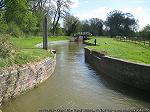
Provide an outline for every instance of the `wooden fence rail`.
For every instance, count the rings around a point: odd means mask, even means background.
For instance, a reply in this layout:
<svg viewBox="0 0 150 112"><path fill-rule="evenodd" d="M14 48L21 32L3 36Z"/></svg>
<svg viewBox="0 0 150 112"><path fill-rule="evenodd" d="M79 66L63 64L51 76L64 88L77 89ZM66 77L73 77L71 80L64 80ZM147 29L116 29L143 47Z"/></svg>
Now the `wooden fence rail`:
<svg viewBox="0 0 150 112"><path fill-rule="evenodd" d="M116 39L121 41L132 42L133 43L142 45L150 47L150 40L139 37L123 37L119 36L117 37L116 38Z"/></svg>

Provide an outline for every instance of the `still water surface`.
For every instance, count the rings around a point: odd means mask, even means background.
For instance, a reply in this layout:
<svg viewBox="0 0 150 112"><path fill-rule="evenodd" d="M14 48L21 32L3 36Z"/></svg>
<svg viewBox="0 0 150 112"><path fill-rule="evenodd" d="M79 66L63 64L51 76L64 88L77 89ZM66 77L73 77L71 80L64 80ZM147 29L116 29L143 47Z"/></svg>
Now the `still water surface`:
<svg viewBox="0 0 150 112"><path fill-rule="evenodd" d="M132 88L122 84L116 81L111 79L105 75L97 72L94 68L84 61L84 45L79 43L61 42L55 43L50 43L50 48L57 50L57 63L55 71L53 75L45 82L38 87L17 97L17 98L10 101L4 104L2 108L2 112L37 112L42 109L54 109L79 108L98 109L96 108L111 109L131 109L146 108L150 108L150 96L149 94Z"/></svg>

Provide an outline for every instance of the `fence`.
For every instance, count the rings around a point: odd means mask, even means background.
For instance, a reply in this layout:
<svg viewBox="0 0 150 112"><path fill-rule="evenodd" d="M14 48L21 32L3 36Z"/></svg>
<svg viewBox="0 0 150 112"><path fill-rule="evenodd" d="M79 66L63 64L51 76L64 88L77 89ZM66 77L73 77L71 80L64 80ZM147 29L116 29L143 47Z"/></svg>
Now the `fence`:
<svg viewBox="0 0 150 112"><path fill-rule="evenodd" d="M126 37L116 36L116 39L121 41L132 42L133 43L142 45L150 47L150 40L142 38L143 37Z"/></svg>

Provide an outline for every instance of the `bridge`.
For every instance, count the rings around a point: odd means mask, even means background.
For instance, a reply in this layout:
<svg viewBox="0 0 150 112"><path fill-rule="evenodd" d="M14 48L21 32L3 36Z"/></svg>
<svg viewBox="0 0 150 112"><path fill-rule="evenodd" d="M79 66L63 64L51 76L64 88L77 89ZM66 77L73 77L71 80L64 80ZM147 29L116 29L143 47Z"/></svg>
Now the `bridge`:
<svg viewBox="0 0 150 112"><path fill-rule="evenodd" d="M79 33L75 33L73 36L72 40L70 41L79 41L88 40L88 36L92 36L93 35L89 32L78 32Z"/></svg>

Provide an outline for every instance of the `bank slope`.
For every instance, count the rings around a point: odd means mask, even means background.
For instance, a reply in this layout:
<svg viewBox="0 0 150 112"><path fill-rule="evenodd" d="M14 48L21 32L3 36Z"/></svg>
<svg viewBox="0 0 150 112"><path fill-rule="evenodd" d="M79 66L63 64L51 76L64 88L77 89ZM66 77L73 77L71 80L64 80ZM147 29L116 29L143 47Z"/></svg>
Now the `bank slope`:
<svg viewBox="0 0 150 112"><path fill-rule="evenodd" d="M87 46L87 48L89 48L91 50L97 51L105 54L106 55L117 58L126 60L128 61L141 63L150 64L150 47L146 47L136 44L128 42L122 42L112 38L101 37L98 37L94 38L90 39L92 40L85 41L92 44L94 44L94 42L95 38L97 42L97 46Z"/></svg>

